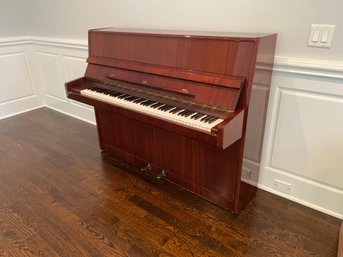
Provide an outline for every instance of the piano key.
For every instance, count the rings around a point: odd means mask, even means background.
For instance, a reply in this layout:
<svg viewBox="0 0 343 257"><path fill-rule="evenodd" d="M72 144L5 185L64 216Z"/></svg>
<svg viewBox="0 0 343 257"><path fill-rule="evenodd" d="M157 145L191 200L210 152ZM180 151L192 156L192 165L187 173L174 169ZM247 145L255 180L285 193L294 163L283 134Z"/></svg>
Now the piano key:
<svg viewBox="0 0 343 257"><path fill-rule="evenodd" d="M114 97L115 97L121 94L122 93L117 92L113 92L109 94Z"/></svg>
<svg viewBox="0 0 343 257"><path fill-rule="evenodd" d="M188 113L183 115L186 117L188 117L195 113L194 111L188 111Z"/></svg>
<svg viewBox="0 0 343 257"><path fill-rule="evenodd" d="M214 116L210 116L204 121L207 123L211 122L209 121L211 120L216 117Z"/></svg>
<svg viewBox="0 0 343 257"><path fill-rule="evenodd" d="M212 118L207 122L211 124L212 123L218 119L217 117L214 117Z"/></svg>
<svg viewBox="0 0 343 257"><path fill-rule="evenodd" d="M155 103L156 103L156 102L149 100L141 103L141 104L145 106L149 106Z"/></svg>
<svg viewBox="0 0 343 257"><path fill-rule="evenodd" d="M131 96L125 99L127 101L133 101L138 99L140 97L133 96Z"/></svg>
<svg viewBox="0 0 343 257"><path fill-rule="evenodd" d="M156 108L166 105L162 103L156 103L150 106L152 108Z"/></svg>
<svg viewBox="0 0 343 257"><path fill-rule="evenodd" d="M175 108L175 106L167 105L163 105L165 106L161 106L161 107L157 109L164 111L168 111L174 108Z"/></svg>
<svg viewBox="0 0 343 257"><path fill-rule="evenodd" d="M211 129L223 121L223 120L219 118L212 115L208 115L187 109L182 108L159 102L150 100L136 96L124 93L121 93L114 90L107 89L107 91L102 90L102 88L98 87L93 87L89 89L81 90L81 94L102 101L125 108L157 117L161 118L198 129L209 132L211 132Z"/></svg>
<svg viewBox="0 0 343 257"><path fill-rule="evenodd" d="M184 109L177 107L175 108L174 109L170 111L170 113L174 113L174 114L179 112Z"/></svg>
<svg viewBox="0 0 343 257"><path fill-rule="evenodd" d="M117 97L120 99L122 99L126 97L129 97L131 95L125 94L122 95Z"/></svg>
<svg viewBox="0 0 343 257"><path fill-rule="evenodd" d="M133 103L137 103L137 104L147 100L148 99L140 98L134 101L133 102Z"/></svg>
<svg viewBox="0 0 343 257"><path fill-rule="evenodd" d="M206 115L202 113L198 113L195 115L191 117L195 120L201 119L200 118Z"/></svg>
<svg viewBox="0 0 343 257"><path fill-rule="evenodd" d="M211 118L211 115L207 115L203 117L200 121L204 121L202 122L206 121L210 116Z"/></svg>
<svg viewBox="0 0 343 257"><path fill-rule="evenodd" d="M183 110L179 112L178 111L178 115L179 115L183 116L186 112L187 114L187 110Z"/></svg>

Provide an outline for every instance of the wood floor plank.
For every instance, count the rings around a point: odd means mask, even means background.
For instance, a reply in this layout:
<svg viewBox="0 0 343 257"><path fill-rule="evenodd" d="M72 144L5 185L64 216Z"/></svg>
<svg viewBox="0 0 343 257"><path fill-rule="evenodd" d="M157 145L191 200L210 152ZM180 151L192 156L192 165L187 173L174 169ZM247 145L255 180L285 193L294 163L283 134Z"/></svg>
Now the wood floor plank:
<svg viewBox="0 0 343 257"><path fill-rule="evenodd" d="M257 195L240 215L236 216L216 206L169 183L142 172L99 150L96 127L48 109L43 108L0 121L0 256L53 256L79 257L84 256L129 256L138 257L167 256L171 257L198 256L305 256L334 257L337 253L338 234L340 225L340 220L263 191L258 189Z"/></svg>

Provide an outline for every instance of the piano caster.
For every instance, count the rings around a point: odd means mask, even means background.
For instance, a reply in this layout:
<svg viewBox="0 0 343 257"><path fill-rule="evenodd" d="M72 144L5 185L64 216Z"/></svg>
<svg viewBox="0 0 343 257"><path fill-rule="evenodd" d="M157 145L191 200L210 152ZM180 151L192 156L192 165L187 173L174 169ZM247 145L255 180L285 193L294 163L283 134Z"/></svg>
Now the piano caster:
<svg viewBox="0 0 343 257"><path fill-rule="evenodd" d="M167 175L167 171L163 169L159 175L158 173L157 177L156 175L157 179L161 179L162 177L166 177Z"/></svg>
<svg viewBox="0 0 343 257"><path fill-rule="evenodd" d="M146 167L142 168L141 167L141 171L151 171L152 169L152 167L150 163L148 163Z"/></svg>

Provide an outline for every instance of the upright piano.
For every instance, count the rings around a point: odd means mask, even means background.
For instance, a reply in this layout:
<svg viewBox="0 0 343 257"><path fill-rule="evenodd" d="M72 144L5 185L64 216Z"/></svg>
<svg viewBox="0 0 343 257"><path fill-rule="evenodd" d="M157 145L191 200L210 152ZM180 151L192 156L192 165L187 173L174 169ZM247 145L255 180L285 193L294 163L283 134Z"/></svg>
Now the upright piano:
<svg viewBox="0 0 343 257"><path fill-rule="evenodd" d="M157 178L163 178L218 205L235 213L239 213L253 196L256 191L255 187L241 180L243 156L249 104L256 66L261 64L264 68L264 72L258 76L266 84L270 84L276 41L276 34L258 34L141 30L108 28L89 30L89 51L88 64L84 77L66 83L66 91L69 98L94 106L99 140L101 150L109 153L144 171L155 173Z"/></svg>

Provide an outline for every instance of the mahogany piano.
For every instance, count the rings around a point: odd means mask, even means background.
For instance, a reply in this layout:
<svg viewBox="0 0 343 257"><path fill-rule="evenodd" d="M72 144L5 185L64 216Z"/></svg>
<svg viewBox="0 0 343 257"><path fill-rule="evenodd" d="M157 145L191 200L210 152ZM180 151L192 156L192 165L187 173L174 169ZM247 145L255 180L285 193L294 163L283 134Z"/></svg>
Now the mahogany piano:
<svg viewBox="0 0 343 257"><path fill-rule="evenodd" d="M276 38L276 34L252 34L141 30L106 28L89 30L89 52L88 65L84 77L66 83L66 90L69 98L94 106L101 150L109 153L141 169L155 173L157 177L166 179L218 205L235 213L239 213L254 195L256 188L241 181L243 154L250 97L257 63L262 63L264 67L270 67L262 74L264 82L270 85Z"/></svg>

